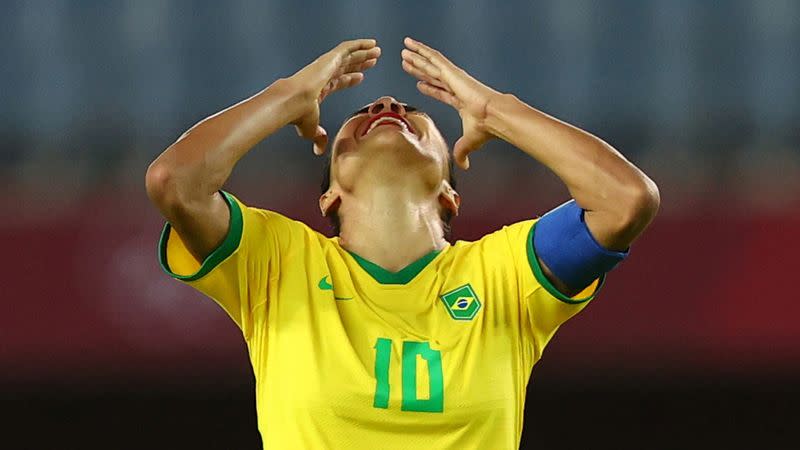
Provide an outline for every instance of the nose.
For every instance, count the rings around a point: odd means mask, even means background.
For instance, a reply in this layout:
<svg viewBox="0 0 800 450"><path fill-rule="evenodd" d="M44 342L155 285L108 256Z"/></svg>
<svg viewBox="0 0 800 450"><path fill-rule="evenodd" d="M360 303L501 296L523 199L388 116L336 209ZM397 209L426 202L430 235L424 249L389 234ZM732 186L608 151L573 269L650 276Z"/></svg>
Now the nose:
<svg viewBox="0 0 800 450"><path fill-rule="evenodd" d="M369 111L370 115L376 115L382 113L389 112L393 112L402 116L406 115L406 111L403 105L398 102L397 100L392 97L388 96L383 97L379 98L370 106Z"/></svg>

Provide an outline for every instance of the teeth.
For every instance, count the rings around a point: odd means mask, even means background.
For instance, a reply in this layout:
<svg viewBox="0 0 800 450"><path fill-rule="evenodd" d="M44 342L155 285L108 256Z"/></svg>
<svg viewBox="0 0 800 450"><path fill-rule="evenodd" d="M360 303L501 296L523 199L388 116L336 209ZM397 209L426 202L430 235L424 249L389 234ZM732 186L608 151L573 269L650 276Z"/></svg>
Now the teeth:
<svg viewBox="0 0 800 450"><path fill-rule="evenodd" d="M379 125L383 123L391 123L396 124L402 127L404 131L409 132L408 126L402 121L396 118L392 117L382 117L371 124L366 133L365 134L371 131Z"/></svg>

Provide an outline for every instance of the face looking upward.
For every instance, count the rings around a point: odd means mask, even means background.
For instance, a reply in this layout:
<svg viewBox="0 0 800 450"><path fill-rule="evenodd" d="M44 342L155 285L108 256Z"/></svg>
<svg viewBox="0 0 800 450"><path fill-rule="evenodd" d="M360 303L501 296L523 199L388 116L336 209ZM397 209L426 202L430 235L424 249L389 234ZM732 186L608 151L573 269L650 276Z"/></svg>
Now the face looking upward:
<svg viewBox="0 0 800 450"><path fill-rule="evenodd" d="M336 136L332 148L332 180L343 183L343 188L355 181L354 177L373 166L381 166L393 172L402 167L405 171L412 170L425 176L426 181L435 182L447 178L448 168L448 147L431 118L425 114L388 96L384 96L362 108L345 121Z"/></svg>
<svg viewBox="0 0 800 450"><path fill-rule="evenodd" d="M343 192L353 193L360 181L369 177L398 184L410 189L418 187L430 192L438 191L445 197L441 203L455 214L458 206L458 195L450 185L450 162L448 146L431 118L426 114L389 96L384 96L363 107L346 120L337 133L332 146L329 192L323 195L319 204L325 215L327 208L324 200L333 201Z"/></svg>

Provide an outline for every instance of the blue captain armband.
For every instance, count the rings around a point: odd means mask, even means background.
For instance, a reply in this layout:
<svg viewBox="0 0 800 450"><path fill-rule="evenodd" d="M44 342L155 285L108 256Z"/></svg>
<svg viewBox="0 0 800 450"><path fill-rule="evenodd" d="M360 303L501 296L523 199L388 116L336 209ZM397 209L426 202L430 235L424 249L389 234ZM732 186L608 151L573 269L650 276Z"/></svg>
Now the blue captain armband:
<svg viewBox="0 0 800 450"><path fill-rule="evenodd" d="M584 219L584 210L572 200L552 210L540 218L536 225L533 241L536 255L543 261L554 275L568 286L577 289L586 287L593 281L614 268L620 262L628 256L629 250L623 252L607 250L596 241L589 230Z"/></svg>

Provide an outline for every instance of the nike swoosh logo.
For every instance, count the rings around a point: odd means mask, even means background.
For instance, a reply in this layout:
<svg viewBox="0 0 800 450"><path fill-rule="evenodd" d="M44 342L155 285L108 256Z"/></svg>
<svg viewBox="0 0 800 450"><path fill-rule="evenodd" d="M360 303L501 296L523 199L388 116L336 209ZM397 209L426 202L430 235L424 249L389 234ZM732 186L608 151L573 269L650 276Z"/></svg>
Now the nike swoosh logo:
<svg viewBox="0 0 800 450"><path fill-rule="evenodd" d="M319 281L318 286L321 290L333 290L333 286L328 280L328 276L325 276ZM350 300L354 297L342 297L334 296L334 299L340 301Z"/></svg>
<svg viewBox="0 0 800 450"><path fill-rule="evenodd" d="M333 290L333 286L327 280L328 276L325 276L319 281L318 286L321 290Z"/></svg>

